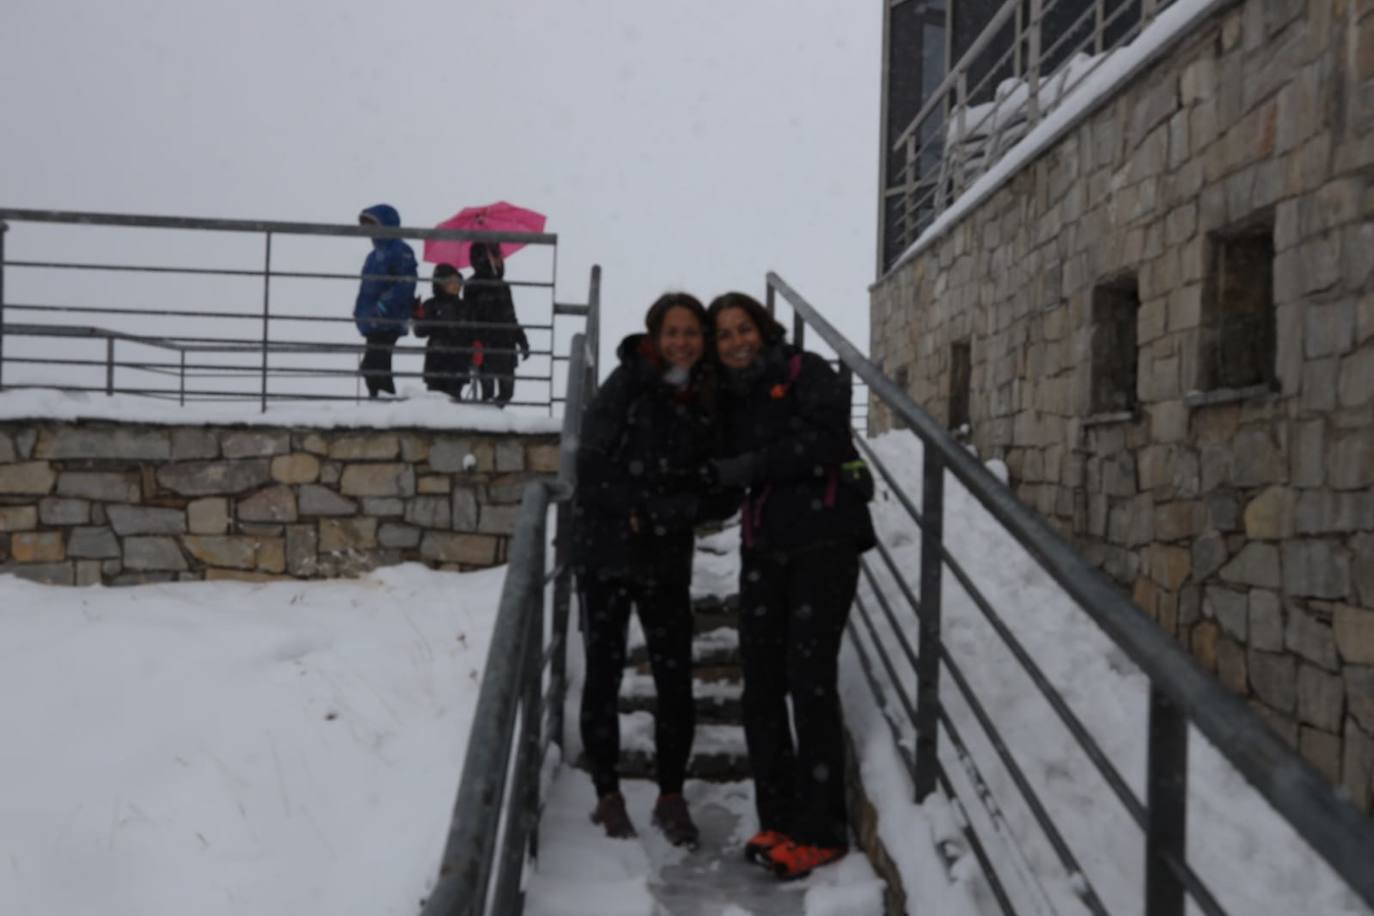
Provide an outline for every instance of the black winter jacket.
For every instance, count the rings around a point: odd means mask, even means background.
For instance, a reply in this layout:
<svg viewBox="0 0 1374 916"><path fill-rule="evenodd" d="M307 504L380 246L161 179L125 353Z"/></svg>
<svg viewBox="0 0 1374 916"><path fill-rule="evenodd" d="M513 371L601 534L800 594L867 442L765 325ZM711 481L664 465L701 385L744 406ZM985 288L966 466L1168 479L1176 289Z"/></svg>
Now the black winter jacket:
<svg viewBox="0 0 1374 916"><path fill-rule="evenodd" d="M725 454L754 456L749 490L742 508L742 538L745 549L791 552L828 543L849 544L861 551L871 548L876 540L865 497L844 481L840 465L859 458L850 434L850 389L821 357L785 344L774 344L762 351L760 368L722 387L722 422ZM801 356L796 378L792 378L793 357Z"/></svg>
<svg viewBox="0 0 1374 916"><path fill-rule="evenodd" d="M620 363L601 387L584 417L577 454L577 490L574 500L574 563L582 572L612 577L653 577L671 583L690 582L694 526L701 521L729 516L738 505L738 495L708 490L699 471L708 459L718 455L719 430L701 394L701 364L687 389L679 391L663 379L663 371L642 333L627 337L618 348Z"/></svg>
<svg viewBox="0 0 1374 916"><path fill-rule="evenodd" d="M424 364L424 376L427 387L433 390L452 391L462 384L471 364L471 348L474 335L470 306L458 297L440 293L424 302L415 318L413 326L417 337L429 337Z"/></svg>
<svg viewBox="0 0 1374 916"><path fill-rule="evenodd" d="M518 323L510 287L492 268L489 259L481 258L473 261L474 275L463 288L463 302L469 308L472 320L482 323L501 325L501 327L476 327L475 337L482 342L484 349L484 367L490 372L501 374L513 372L515 364L515 348L526 350L530 347L525 331Z"/></svg>

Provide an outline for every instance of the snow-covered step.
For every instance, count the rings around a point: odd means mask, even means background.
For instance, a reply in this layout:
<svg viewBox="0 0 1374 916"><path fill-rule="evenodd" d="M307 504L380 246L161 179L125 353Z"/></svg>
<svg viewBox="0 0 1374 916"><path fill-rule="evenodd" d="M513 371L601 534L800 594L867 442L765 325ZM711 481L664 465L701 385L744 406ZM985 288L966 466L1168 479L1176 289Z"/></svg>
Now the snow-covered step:
<svg viewBox="0 0 1374 916"><path fill-rule="evenodd" d="M740 700L743 688L737 678L725 679L694 679L693 688L698 723L736 724L740 722ZM619 707L621 712L646 711L652 715L657 707L655 687L651 673L627 672L622 683Z"/></svg>
<svg viewBox="0 0 1374 916"><path fill-rule="evenodd" d="M699 723L696 728L688 770L688 777L711 781L741 780L750 778L743 726L712 723ZM621 774L631 778L650 778L654 772L653 716L643 710L620 714L621 742Z"/></svg>
<svg viewBox="0 0 1374 916"><path fill-rule="evenodd" d="M696 668L723 668L738 667L738 631L732 620L728 625L697 631L693 640L693 663ZM637 624L631 627L628 645L628 664L635 666L647 665L648 657L647 650L642 633Z"/></svg>

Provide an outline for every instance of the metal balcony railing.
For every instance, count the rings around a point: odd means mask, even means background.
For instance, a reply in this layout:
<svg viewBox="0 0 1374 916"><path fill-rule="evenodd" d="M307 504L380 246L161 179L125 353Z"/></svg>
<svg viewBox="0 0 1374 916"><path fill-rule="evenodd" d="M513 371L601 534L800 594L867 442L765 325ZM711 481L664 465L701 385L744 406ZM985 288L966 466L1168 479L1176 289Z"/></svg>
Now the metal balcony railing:
<svg viewBox="0 0 1374 916"><path fill-rule="evenodd" d="M1021 140L1061 106L1120 49L1134 41L1175 0L1006 0L940 83L924 95L925 103L889 147L900 163L889 167L881 194L883 269L888 269L949 208ZM1189 12L1194 22L1227 0L1210 0Z"/></svg>
<svg viewBox="0 0 1374 916"><path fill-rule="evenodd" d="M557 235L545 233L510 233L67 212L0 208L0 389L44 388L194 401L257 401L263 411L276 402L350 400L362 398L358 362L366 347L355 328L351 309L370 237L516 242L529 246L507 262L518 315L531 344L530 358L517 364L515 406L549 410L564 398L557 384L571 318L590 317L586 305L557 303ZM393 376L401 383L421 380L425 346L403 336L393 358ZM416 294L429 298L429 265L421 265ZM493 329L499 325L468 323L470 327Z"/></svg>

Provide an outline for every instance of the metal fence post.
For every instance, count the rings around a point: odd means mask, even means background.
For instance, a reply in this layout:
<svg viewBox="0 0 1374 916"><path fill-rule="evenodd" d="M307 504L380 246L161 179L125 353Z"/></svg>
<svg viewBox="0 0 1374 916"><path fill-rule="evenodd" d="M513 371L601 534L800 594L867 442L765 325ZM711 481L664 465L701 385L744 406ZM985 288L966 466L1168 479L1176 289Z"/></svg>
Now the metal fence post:
<svg viewBox="0 0 1374 916"><path fill-rule="evenodd" d="M179 395L179 404L184 407L186 398L186 352L183 348L180 352Z"/></svg>
<svg viewBox="0 0 1374 916"><path fill-rule="evenodd" d="M1030 128L1036 126L1040 119L1039 89L1040 80L1043 0L1030 0L1030 20L1029 24L1027 80L1028 86L1027 117Z"/></svg>
<svg viewBox="0 0 1374 916"><path fill-rule="evenodd" d="M262 343L261 396L261 412L267 412L268 346L270 311L270 290L272 234L269 230L265 235L265 257L263 299Z"/></svg>
<svg viewBox="0 0 1374 916"><path fill-rule="evenodd" d="M585 326L591 350L592 376L592 384L585 393L588 398L595 393L597 382L596 373L600 365L599 352L600 332L599 334L600 318L599 311L600 307L601 265L592 265L590 279L588 305L588 319Z"/></svg>
<svg viewBox="0 0 1374 916"><path fill-rule="evenodd" d="M3 390L4 338L5 334L4 307L5 302L4 287L5 237L9 229L8 223L0 220L0 390Z"/></svg>
<svg viewBox="0 0 1374 916"><path fill-rule="evenodd" d="M793 326L793 344L799 348L804 347L805 335L805 323L803 317L799 312L795 312Z"/></svg>
<svg viewBox="0 0 1374 916"><path fill-rule="evenodd" d="M1145 912L1153 916L1180 916L1184 913L1185 891L1183 883L1163 857L1166 853L1179 862L1186 861L1188 721L1181 709L1156 689L1152 689L1149 714L1149 738L1147 772L1147 806L1145 884Z"/></svg>
<svg viewBox="0 0 1374 916"><path fill-rule="evenodd" d="M776 310L776 292L771 283L767 283L765 293L765 306L767 311L770 316L775 316Z"/></svg>
<svg viewBox="0 0 1374 916"><path fill-rule="evenodd" d="M107 395L113 395L114 391L115 363L115 338L108 335L107 340L106 367L106 391Z"/></svg>
<svg viewBox="0 0 1374 916"><path fill-rule="evenodd" d="M923 460L923 491L921 547L919 640L917 670L916 749L915 802L921 802L936 788L938 767L939 696L942 562L940 552L943 534L943 515L944 463L937 451L927 445Z"/></svg>

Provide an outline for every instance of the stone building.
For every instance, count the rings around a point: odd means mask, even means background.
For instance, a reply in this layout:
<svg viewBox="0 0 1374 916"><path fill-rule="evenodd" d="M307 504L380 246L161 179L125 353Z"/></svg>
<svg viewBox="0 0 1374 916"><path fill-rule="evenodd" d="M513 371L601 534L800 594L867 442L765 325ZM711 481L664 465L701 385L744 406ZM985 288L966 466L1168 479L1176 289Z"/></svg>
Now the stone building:
<svg viewBox="0 0 1374 916"><path fill-rule="evenodd" d="M1374 797L1374 208L1374 4L1363 0L1235 0L1211 4L1203 21L1178 35L962 214L891 261L871 290L872 357L933 415L967 433L983 457L1005 460L1016 493L1074 541L1226 686L1250 699L1273 727L1367 812ZM875 404L871 421L881 430L891 419Z"/></svg>

